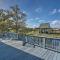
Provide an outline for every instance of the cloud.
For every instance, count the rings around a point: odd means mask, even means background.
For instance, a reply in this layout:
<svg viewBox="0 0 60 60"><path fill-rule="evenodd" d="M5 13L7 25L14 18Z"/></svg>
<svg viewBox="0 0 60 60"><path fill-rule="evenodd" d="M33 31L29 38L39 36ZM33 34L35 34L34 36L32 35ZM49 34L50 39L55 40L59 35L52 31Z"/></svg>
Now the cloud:
<svg viewBox="0 0 60 60"><path fill-rule="evenodd" d="M53 15L57 13L57 9L52 9L54 10L50 11L50 14Z"/></svg>
<svg viewBox="0 0 60 60"><path fill-rule="evenodd" d="M35 11L36 12L38 13L42 11L42 8L36 8Z"/></svg>
<svg viewBox="0 0 60 60"><path fill-rule="evenodd" d="M60 9L58 9L59 14L60 13Z"/></svg>
<svg viewBox="0 0 60 60"><path fill-rule="evenodd" d="M41 19L38 17L35 18L33 18L27 19L31 21L37 21Z"/></svg>
<svg viewBox="0 0 60 60"><path fill-rule="evenodd" d="M39 27L41 23L50 23L51 28L60 28L60 20L42 20L38 17L34 18L32 18L27 20L27 26L33 28Z"/></svg>
<svg viewBox="0 0 60 60"><path fill-rule="evenodd" d="M54 28L60 28L60 20L54 20L50 22L51 27Z"/></svg>
<svg viewBox="0 0 60 60"><path fill-rule="evenodd" d="M36 17L35 20L40 20L40 18L38 17Z"/></svg>
<svg viewBox="0 0 60 60"><path fill-rule="evenodd" d="M35 18L31 18L26 21L27 27L33 28L38 27L39 23L39 19L41 19L37 17Z"/></svg>
<svg viewBox="0 0 60 60"><path fill-rule="evenodd" d="M60 9L52 9L54 10L50 11L50 15L53 15L57 13L60 13Z"/></svg>
<svg viewBox="0 0 60 60"><path fill-rule="evenodd" d="M38 17L35 18L27 19L26 25L28 26L26 27L35 28L36 28L40 26L40 24L46 22L45 20L42 20Z"/></svg>
<svg viewBox="0 0 60 60"><path fill-rule="evenodd" d="M35 19L32 18L30 19L27 20L33 21Z"/></svg>
<svg viewBox="0 0 60 60"><path fill-rule="evenodd" d="M23 13L27 14L26 10L25 12L24 10Z"/></svg>
<svg viewBox="0 0 60 60"><path fill-rule="evenodd" d="M39 27L41 23L50 23L51 28L60 28L60 20L41 20L40 18L36 17L37 18L32 18L27 21L27 27L34 28Z"/></svg>
<svg viewBox="0 0 60 60"><path fill-rule="evenodd" d="M34 25L29 25L28 27L32 28L36 28L40 25L36 24L32 24Z"/></svg>

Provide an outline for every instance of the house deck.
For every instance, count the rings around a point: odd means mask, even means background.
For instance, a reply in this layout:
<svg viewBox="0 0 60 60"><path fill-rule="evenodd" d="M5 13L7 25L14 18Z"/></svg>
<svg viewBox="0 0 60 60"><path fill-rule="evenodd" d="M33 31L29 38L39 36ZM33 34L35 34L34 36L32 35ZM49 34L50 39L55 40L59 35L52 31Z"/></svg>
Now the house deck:
<svg viewBox="0 0 60 60"><path fill-rule="evenodd" d="M24 46L22 46L22 41L10 40L0 40L0 60L60 60L60 53L56 52L46 49L39 47L36 46L34 49L33 46L29 44L27 44Z"/></svg>

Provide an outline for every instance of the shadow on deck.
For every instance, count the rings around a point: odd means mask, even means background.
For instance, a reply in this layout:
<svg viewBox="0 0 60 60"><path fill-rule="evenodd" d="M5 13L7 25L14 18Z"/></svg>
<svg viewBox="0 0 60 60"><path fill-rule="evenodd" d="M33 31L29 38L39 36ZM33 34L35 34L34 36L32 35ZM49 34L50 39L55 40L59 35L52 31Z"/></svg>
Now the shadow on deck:
<svg viewBox="0 0 60 60"><path fill-rule="evenodd" d="M0 43L0 60L44 60L40 58L32 55L21 50L20 50L8 45L1 42Z"/></svg>

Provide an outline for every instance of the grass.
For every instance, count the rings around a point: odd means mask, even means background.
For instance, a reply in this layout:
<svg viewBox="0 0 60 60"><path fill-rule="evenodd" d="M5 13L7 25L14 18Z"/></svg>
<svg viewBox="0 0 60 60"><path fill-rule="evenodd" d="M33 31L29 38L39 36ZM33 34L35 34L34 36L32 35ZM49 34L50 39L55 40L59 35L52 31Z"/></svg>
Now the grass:
<svg viewBox="0 0 60 60"><path fill-rule="evenodd" d="M35 36L42 37L53 38L60 38L60 34L50 34L40 33L37 31L32 31L25 34Z"/></svg>

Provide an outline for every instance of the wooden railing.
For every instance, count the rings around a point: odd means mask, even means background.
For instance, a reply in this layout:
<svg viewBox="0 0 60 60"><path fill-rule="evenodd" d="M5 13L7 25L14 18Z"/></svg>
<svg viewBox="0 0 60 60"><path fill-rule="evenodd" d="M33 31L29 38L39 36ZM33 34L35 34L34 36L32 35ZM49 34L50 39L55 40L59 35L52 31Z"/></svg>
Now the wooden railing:
<svg viewBox="0 0 60 60"><path fill-rule="evenodd" d="M36 46L41 47L47 49L49 49L55 51L60 52L60 37L59 39L57 38L51 38L43 37L33 36L21 34L9 33L5 34L7 35L3 34L5 35L0 35L0 38L4 39L3 38L5 39L6 38L14 40L18 40L23 41L23 46L27 43L33 45L35 47Z"/></svg>
<svg viewBox="0 0 60 60"><path fill-rule="evenodd" d="M41 37L33 36L25 35L21 35L18 37L20 38L18 39L23 41L23 45L27 44L25 43L31 44L35 47L36 46L41 47L47 49L54 50L52 51L60 52L60 39L56 38L51 38Z"/></svg>

